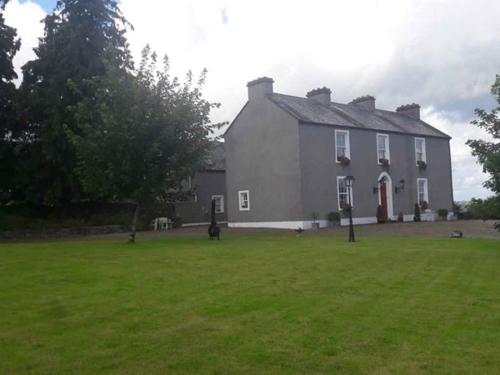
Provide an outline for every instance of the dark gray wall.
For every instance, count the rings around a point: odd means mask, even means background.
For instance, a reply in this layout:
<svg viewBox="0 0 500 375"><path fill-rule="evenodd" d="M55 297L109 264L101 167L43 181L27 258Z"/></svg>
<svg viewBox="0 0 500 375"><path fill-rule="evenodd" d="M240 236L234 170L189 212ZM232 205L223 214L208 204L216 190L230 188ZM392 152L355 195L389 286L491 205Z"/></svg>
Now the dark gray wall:
<svg viewBox="0 0 500 375"><path fill-rule="evenodd" d="M352 214L356 217L375 217L379 198L378 193L373 193L373 187L376 187L379 176L385 170L392 180L393 213L396 218L399 212L409 215L413 214L414 205L417 199L417 177L428 178L428 190L430 207L435 210L441 208L451 210L453 201L451 175L451 165L448 139L426 137L427 165L426 171L420 171L416 166L413 136L367 130L349 129L350 135L351 162L349 166L343 167L335 162L335 127L309 124L300 124L300 157L302 180L302 197L305 219L310 220L313 212L317 212L320 219L325 219L327 214L332 211L338 211L336 176L354 175L355 179L353 194L354 209ZM388 169L377 164L376 133L389 134L391 164ZM394 188L402 178L406 181L404 191L395 194Z"/></svg>
<svg viewBox="0 0 500 375"><path fill-rule="evenodd" d="M224 195L224 213L216 214L217 221L227 221L227 205L226 182L225 171L203 171L201 172L197 172L191 181L192 187L196 192L197 198L197 202L192 201L176 203L176 214L181 217L184 224L195 223L203 223L210 222L211 200L213 195Z"/></svg>
<svg viewBox="0 0 500 375"><path fill-rule="evenodd" d="M229 222L269 222L298 220L302 218L301 196L300 192L301 180L299 164L299 130L298 121L264 97L253 97L244 108L225 135L228 216ZM250 211L239 211L238 200L238 194L239 190L250 190Z"/></svg>

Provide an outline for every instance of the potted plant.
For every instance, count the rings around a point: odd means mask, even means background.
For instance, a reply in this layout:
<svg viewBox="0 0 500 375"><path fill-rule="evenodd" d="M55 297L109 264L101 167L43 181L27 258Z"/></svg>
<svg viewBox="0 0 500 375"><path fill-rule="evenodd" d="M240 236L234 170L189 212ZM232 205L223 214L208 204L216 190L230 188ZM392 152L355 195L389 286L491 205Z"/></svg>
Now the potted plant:
<svg viewBox="0 0 500 375"><path fill-rule="evenodd" d="M316 212L313 212L312 215L313 222L312 223L312 228L314 229L318 229L320 228L320 224L318 221L317 223L318 215Z"/></svg>
<svg viewBox="0 0 500 375"><path fill-rule="evenodd" d="M446 209L440 208L442 209L438 209L437 212L438 216L443 220L446 221L447 219L448 214L448 210Z"/></svg>
<svg viewBox="0 0 500 375"><path fill-rule="evenodd" d="M421 220L421 216L420 207L418 203L415 203L414 210L414 221L416 222L420 222Z"/></svg>
<svg viewBox="0 0 500 375"><path fill-rule="evenodd" d="M379 163L384 167L388 167L389 165L389 160L385 158L381 158L380 160L379 158Z"/></svg>
<svg viewBox="0 0 500 375"><path fill-rule="evenodd" d="M377 218L377 222L378 224L385 223L387 220L387 218L385 214L382 206L378 204L376 216Z"/></svg>
<svg viewBox="0 0 500 375"><path fill-rule="evenodd" d="M350 161L351 160L347 157L343 155L342 156L338 156L337 159L337 160L341 165L345 166L349 165Z"/></svg>
<svg viewBox="0 0 500 375"><path fill-rule="evenodd" d="M426 169L427 165L425 161L421 160L419 160L418 162L417 160L417 165L419 169L424 170Z"/></svg>
<svg viewBox="0 0 500 375"><path fill-rule="evenodd" d="M430 213L431 211L431 210L429 206L427 201L422 201L420 205L420 208L426 213Z"/></svg>
<svg viewBox="0 0 500 375"><path fill-rule="evenodd" d="M331 212L327 215L327 219L331 227L332 227L336 226L340 224L341 216L339 212Z"/></svg>

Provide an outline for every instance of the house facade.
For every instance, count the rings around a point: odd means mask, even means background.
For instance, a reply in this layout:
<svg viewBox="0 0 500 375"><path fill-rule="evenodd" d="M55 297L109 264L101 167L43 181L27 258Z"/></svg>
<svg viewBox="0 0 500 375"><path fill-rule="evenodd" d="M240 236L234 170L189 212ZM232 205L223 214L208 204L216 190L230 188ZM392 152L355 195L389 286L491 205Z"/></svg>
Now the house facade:
<svg viewBox="0 0 500 375"><path fill-rule="evenodd" d="M216 218L219 223L227 223L226 193L226 180L225 163L224 144L221 142L215 142L213 147L210 151L201 168L191 177L184 184L184 188L188 193L188 198L175 204L175 216L180 217L183 226L209 225L210 221L212 199L216 199Z"/></svg>
<svg viewBox="0 0 500 375"><path fill-rule="evenodd" d="M396 220L401 214L405 221L413 220L415 203L428 210L447 209L451 212L453 205L449 136L434 128L420 119L420 107L416 104L402 106L393 111L378 109L372 96L360 97L347 104L331 102L331 90L323 88L310 91L305 98L274 93L272 79L264 77L248 83L248 101L225 133L226 171L226 203L229 227L244 227L310 228L314 222L327 226L327 214L340 211L351 204L354 224L376 223L378 205L388 219ZM346 176L354 176L352 195L348 193L345 181Z"/></svg>

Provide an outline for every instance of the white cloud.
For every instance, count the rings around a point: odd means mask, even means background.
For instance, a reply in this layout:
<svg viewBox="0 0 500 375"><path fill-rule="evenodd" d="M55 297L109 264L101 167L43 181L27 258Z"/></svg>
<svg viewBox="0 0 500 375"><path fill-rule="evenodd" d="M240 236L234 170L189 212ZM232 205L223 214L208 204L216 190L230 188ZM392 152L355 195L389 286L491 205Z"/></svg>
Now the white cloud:
<svg viewBox="0 0 500 375"><path fill-rule="evenodd" d="M470 147L465 144L468 139L481 139L489 141L493 139L488 133L470 124L472 118L468 121L463 121L457 120L457 114L445 111L440 111L433 107L425 107L422 112L422 119L444 132L452 137L450 144L452 157L452 171L454 190L454 198L459 201L471 199L471 197L484 198L493 194L483 187L482 183L488 179L488 175L483 172L481 167L471 155Z"/></svg>
<svg viewBox="0 0 500 375"><path fill-rule="evenodd" d="M210 100L222 103L222 107L213 114L213 121L231 121L246 101L246 81L265 75L275 78L275 89L279 92L302 96L313 87L326 86L332 88L334 100L342 102L369 93L377 97L377 107L392 109L407 102L419 102L424 109L424 119L453 136L452 144L455 196L459 199L488 195L480 185L486 178L464 144L467 139L485 136L482 132L469 124L474 107L489 107L492 102L488 98L489 88L500 65L500 2L496 0L457 1L453 0L366 0L362 1L328 0L287 0L185 0L181 1L135 0L121 0L121 10L136 29L127 33L133 54L138 59L142 47L148 43L160 54L169 54L173 72L182 77L189 68L199 73L205 66L209 72L205 93ZM16 59L17 67L33 56L29 51L43 31L38 21L44 15L41 8L29 1L19 4L19 0L12 0L6 12L8 20L17 27L23 39L23 50Z"/></svg>
<svg viewBox="0 0 500 375"><path fill-rule="evenodd" d="M31 60L36 56L33 50L38 44L38 38L43 35L43 25L42 20L46 14L40 5L28 0L22 3L18 0L11 0L7 5L5 11L5 19L7 24L17 29L17 33L22 42L20 50L15 57L13 62L20 81L22 77L21 68L27 61Z"/></svg>

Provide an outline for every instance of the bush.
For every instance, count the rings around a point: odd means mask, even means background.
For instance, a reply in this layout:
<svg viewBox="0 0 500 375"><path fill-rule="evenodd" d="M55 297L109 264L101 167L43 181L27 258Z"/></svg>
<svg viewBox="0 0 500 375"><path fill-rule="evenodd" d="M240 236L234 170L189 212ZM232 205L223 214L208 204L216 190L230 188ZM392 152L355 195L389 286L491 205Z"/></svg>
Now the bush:
<svg viewBox="0 0 500 375"><path fill-rule="evenodd" d="M381 205L378 205L377 209L377 213L376 215L377 219L377 223L384 223L388 220L387 219L384 213L383 208Z"/></svg>
<svg viewBox="0 0 500 375"><path fill-rule="evenodd" d="M421 220L421 216L420 207L418 203L415 203L414 210L414 222L420 222Z"/></svg>
<svg viewBox="0 0 500 375"><path fill-rule="evenodd" d="M480 199L472 199L466 207L468 212L470 213L472 217L484 220L493 220L500 219L500 195L495 197L491 197L484 200Z"/></svg>
<svg viewBox="0 0 500 375"><path fill-rule="evenodd" d="M177 229L182 227L182 218L178 216L177 216L173 218L172 223L172 227Z"/></svg>
<svg viewBox="0 0 500 375"><path fill-rule="evenodd" d="M330 212L327 216L327 220L330 222L339 222L341 218L341 214L338 212Z"/></svg>
<svg viewBox="0 0 500 375"><path fill-rule="evenodd" d="M443 208L439 209L438 208L437 213L438 215L441 219L446 220L448 215L448 210Z"/></svg>
<svg viewBox="0 0 500 375"><path fill-rule="evenodd" d="M398 215L398 219L397 217L398 222L404 222L404 216L402 212L399 212Z"/></svg>

